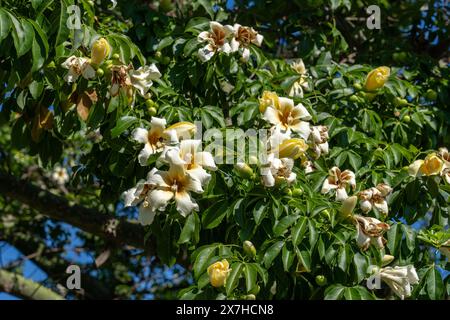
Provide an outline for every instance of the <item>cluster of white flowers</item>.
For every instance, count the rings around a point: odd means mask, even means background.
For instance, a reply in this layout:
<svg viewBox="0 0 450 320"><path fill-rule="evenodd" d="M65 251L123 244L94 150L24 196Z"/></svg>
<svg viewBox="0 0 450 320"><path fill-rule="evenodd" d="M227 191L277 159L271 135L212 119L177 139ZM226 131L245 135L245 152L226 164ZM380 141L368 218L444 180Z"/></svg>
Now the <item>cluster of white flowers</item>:
<svg viewBox="0 0 450 320"><path fill-rule="evenodd" d="M151 129L137 128L132 133L134 140L144 145L138 157L140 165L146 166L151 155L156 155L162 164L168 165L168 171L152 168L148 174L147 179L139 181L136 186L124 192L125 206L139 206L139 220L144 226L152 223L157 212L165 210L170 201L174 199L177 211L185 217L194 210L198 210L198 205L191 197L190 192L203 193L205 187L209 181L211 176L206 170L217 170L212 154L200 150L202 141L191 139L196 129L194 124L187 122L180 122L166 128L166 119L152 117Z"/></svg>
<svg viewBox="0 0 450 320"><path fill-rule="evenodd" d="M311 151L312 157L316 159L323 155L328 154L328 128L325 126L312 126L309 121L313 118L304 105L300 103L296 105L292 99L284 97L279 97L276 93L268 91L264 91L259 101L259 110L262 114L262 118L272 125L270 132L266 162L261 164L261 172L263 183L266 187L271 187L279 182L284 181L290 184L294 182L296 178L296 174L292 171L294 164L294 160L300 159L306 173L312 172L314 169L312 162L306 153L308 149Z"/></svg>
<svg viewBox="0 0 450 320"><path fill-rule="evenodd" d="M111 84L109 92L112 97L117 96L121 90L127 95L130 101L134 101L135 91L141 96L145 97L153 82L162 76L155 64L143 66L135 70L133 66L121 63L117 65L110 65L111 77ZM69 69L64 79L69 83L75 82L81 76L87 80L95 78L96 74L96 70L110 54L111 48L106 39L100 38L95 41L92 46L91 58L83 57L71 56L64 61L61 65L64 69Z"/></svg>
<svg viewBox="0 0 450 320"><path fill-rule="evenodd" d="M289 62L292 68L295 72L299 74L299 79L293 83L293 84L289 90L289 96L292 97L299 98L303 98L304 94L304 90L309 90L308 75L306 68L302 59L296 59Z"/></svg>
<svg viewBox="0 0 450 320"><path fill-rule="evenodd" d="M252 44L259 46L261 46L263 40L263 36L257 33L253 28L239 25L241 24L227 25L223 25L218 22L212 21L210 23L210 30L201 32L198 36L198 41L206 44L205 46L199 49L198 54L199 58L203 62L209 61L216 53L223 52L227 54L240 51L244 61L248 61L250 54L249 46Z"/></svg>

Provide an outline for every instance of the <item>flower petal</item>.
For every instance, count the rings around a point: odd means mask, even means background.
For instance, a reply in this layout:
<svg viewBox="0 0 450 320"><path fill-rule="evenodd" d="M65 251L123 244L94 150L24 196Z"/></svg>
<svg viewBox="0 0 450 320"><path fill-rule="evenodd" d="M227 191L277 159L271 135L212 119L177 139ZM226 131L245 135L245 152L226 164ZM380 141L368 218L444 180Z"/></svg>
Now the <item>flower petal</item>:
<svg viewBox="0 0 450 320"><path fill-rule="evenodd" d="M149 225L153 223L155 215L156 215L156 211L151 210L150 206L144 207L142 204L139 208L139 214L138 221L143 225Z"/></svg>
<svg viewBox="0 0 450 320"><path fill-rule="evenodd" d="M177 192L175 196L175 199L177 207L177 211L182 215L185 217L194 210L197 211L199 210L198 204L193 201L192 200L188 192Z"/></svg>
<svg viewBox="0 0 450 320"><path fill-rule="evenodd" d="M147 130L143 128L137 128L133 130L132 135L133 139L138 142L141 143L147 143L148 141L148 130Z"/></svg>

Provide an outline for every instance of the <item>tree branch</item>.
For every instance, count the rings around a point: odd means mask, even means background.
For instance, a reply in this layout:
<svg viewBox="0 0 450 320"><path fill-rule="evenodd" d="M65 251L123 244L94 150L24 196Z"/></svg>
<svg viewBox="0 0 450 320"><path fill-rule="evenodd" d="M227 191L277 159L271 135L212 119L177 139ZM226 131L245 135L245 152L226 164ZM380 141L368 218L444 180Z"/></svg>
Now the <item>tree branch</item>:
<svg viewBox="0 0 450 320"><path fill-rule="evenodd" d="M64 300L64 298L51 290L29 279L24 278L23 276L0 269L0 291L3 291L25 299L40 300Z"/></svg>
<svg viewBox="0 0 450 320"><path fill-rule="evenodd" d="M71 205L65 198L57 196L45 190L35 186L28 181L19 179L0 170L0 193L10 198L21 202L40 212L42 214L50 218L68 223L82 230L100 237L114 244L119 245L128 244L134 247L143 249L150 255L155 255L155 242L150 239L144 244L145 231L143 227L137 223L130 222L123 218L118 219L99 212L95 210L78 205Z"/></svg>

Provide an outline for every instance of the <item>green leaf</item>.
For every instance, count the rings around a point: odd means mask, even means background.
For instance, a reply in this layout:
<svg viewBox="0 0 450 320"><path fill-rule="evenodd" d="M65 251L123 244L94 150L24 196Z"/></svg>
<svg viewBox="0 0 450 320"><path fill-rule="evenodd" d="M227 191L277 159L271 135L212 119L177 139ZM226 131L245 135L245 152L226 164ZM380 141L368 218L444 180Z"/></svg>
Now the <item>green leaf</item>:
<svg viewBox="0 0 450 320"><path fill-rule="evenodd" d="M355 268L356 274L356 278L358 283L362 281L366 276L367 269L368 265L368 261L367 257L358 252L354 255L353 260L353 261Z"/></svg>
<svg viewBox="0 0 450 320"><path fill-rule="evenodd" d="M33 98L33 99L37 100L40 96L42 92L44 87L44 83L36 81L34 81L30 83L29 88L31 95Z"/></svg>
<svg viewBox="0 0 450 320"><path fill-rule="evenodd" d="M126 130L132 125L138 121L138 118L131 116L123 116L117 121L116 125L111 131L111 137L113 138L117 137Z"/></svg>
<svg viewBox="0 0 450 320"><path fill-rule="evenodd" d="M335 284L330 286L325 290L324 297L325 300L338 300L342 297L344 293L345 287L340 284Z"/></svg>
<svg viewBox="0 0 450 320"><path fill-rule="evenodd" d="M206 0L198 0L198 2L205 10L211 18L212 19L214 19L214 11L210 1Z"/></svg>
<svg viewBox="0 0 450 320"><path fill-rule="evenodd" d="M195 212L188 216L186 220L177 243L179 244L183 244L189 242L193 236L195 232L196 228L196 220L200 218L198 218L198 214Z"/></svg>
<svg viewBox="0 0 450 320"><path fill-rule="evenodd" d="M311 270L311 255L309 250L299 250L297 249L296 251L299 261L306 270L308 272L312 271Z"/></svg>
<svg viewBox="0 0 450 320"><path fill-rule="evenodd" d="M256 263L252 263L253 267L254 267L261 278L265 286L268 282L268 274L267 270L263 268L260 264Z"/></svg>
<svg viewBox="0 0 450 320"><path fill-rule="evenodd" d="M206 210L205 211L202 215L202 223L205 229L212 229L218 226L226 215L229 208L229 203L226 201L220 201L215 203Z"/></svg>
<svg viewBox="0 0 450 320"><path fill-rule="evenodd" d="M277 241L269 248L268 248L263 257L264 264L266 268L269 268L274 260L279 254L284 244L284 241Z"/></svg>
<svg viewBox="0 0 450 320"><path fill-rule="evenodd" d="M318 237L318 233L315 224L315 222L311 219L308 220L309 237L309 241L311 248L314 247L317 241Z"/></svg>
<svg viewBox="0 0 450 320"><path fill-rule="evenodd" d="M6 11L2 10L2 8L0 8L0 43L7 37L11 28L11 21Z"/></svg>
<svg viewBox="0 0 450 320"><path fill-rule="evenodd" d="M346 287L344 290L344 296L346 300L361 300L361 297L358 290L352 287Z"/></svg>
<svg viewBox="0 0 450 320"><path fill-rule="evenodd" d="M294 260L294 254L287 248L286 244L285 244L282 249L282 259L284 271L288 272Z"/></svg>
<svg viewBox="0 0 450 320"><path fill-rule="evenodd" d="M208 264L210 260L214 255L217 248L217 246L210 246L205 248L198 254L194 263L193 268L195 278L197 278L206 270L209 265Z"/></svg>
<svg viewBox="0 0 450 320"><path fill-rule="evenodd" d="M338 266L342 271L347 272L348 267L351 261L351 254L349 249L348 246L342 246L340 250L339 249L338 262Z"/></svg>
<svg viewBox="0 0 450 320"><path fill-rule="evenodd" d="M308 219L306 217L300 216L296 225L292 228L291 232L292 242L294 246L298 246L302 240L306 232Z"/></svg>
<svg viewBox="0 0 450 320"><path fill-rule="evenodd" d="M31 49L33 42L34 36L35 36L33 27L30 22L24 19L17 19L14 15L10 14L9 15L13 26L12 30L12 34L14 45L16 49L17 57L20 57L26 53Z"/></svg>
<svg viewBox="0 0 450 320"><path fill-rule="evenodd" d="M261 200L257 202L253 211L253 215L256 225L259 225L263 219L264 219L267 214L268 209L266 203L265 205L264 200Z"/></svg>
<svg viewBox="0 0 450 320"><path fill-rule="evenodd" d="M444 285L440 272L434 266L429 269L426 275L427 279L426 280L426 291L428 295L428 297L432 300L439 300L443 298L444 289Z"/></svg>
<svg viewBox="0 0 450 320"><path fill-rule="evenodd" d="M387 241L388 239L387 246L390 250L390 254L394 256L398 256L397 254L402 237L402 234L400 228L398 228L399 223L394 223L394 224L390 226L390 228L387 233Z"/></svg>
<svg viewBox="0 0 450 320"><path fill-rule="evenodd" d="M69 4L67 0L62 0L58 2L60 3L59 14L57 24L57 33L55 41L55 47L59 47L61 44L69 39L70 31L67 26L67 23L71 17L69 19L69 15L67 11L67 8ZM72 14L74 14L73 11Z"/></svg>
<svg viewBox="0 0 450 320"><path fill-rule="evenodd" d="M283 234L287 229L288 228L297 220L298 216L290 215L289 216L283 217L279 222L278 220L273 228L273 231L275 236L279 236Z"/></svg>
<svg viewBox="0 0 450 320"><path fill-rule="evenodd" d="M250 292L255 286L256 285L257 271L253 264L245 264L244 272L246 287L247 292Z"/></svg>
<svg viewBox="0 0 450 320"><path fill-rule="evenodd" d="M236 262L231 265L231 269L232 269L226 281L226 286L225 284L227 296L228 294L228 297L237 286L239 282L239 279L244 269L244 264L240 262Z"/></svg>
<svg viewBox="0 0 450 320"><path fill-rule="evenodd" d="M348 152L348 159L350 164L354 170L355 171L357 171L360 167L362 162L362 158L356 153L352 151L350 152Z"/></svg>

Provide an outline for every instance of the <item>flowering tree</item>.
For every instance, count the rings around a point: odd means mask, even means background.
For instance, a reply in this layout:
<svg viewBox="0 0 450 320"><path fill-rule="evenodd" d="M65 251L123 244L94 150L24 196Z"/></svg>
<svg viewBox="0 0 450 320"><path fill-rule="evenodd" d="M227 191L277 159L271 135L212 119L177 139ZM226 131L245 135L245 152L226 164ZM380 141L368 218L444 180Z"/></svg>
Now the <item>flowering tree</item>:
<svg viewBox="0 0 450 320"><path fill-rule="evenodd" d="M448 36L448 12L441 1L379 2L381 31L370 27L363 2L337 1L122 1L24 1L0 0L0 131L0 239L13 246L47 274L46 287L36 296L14 284L13 272L20 272L21 261L0 268L0 289L27 298L145 298L149 297L194 299L446 299L450 293L448 261L450 257L449 207L450 175ZM67 266L74 263L65 254L75 231L79 245L73 249L92 257L82 263L81 290L64 290ZM32 286L31 280L19 279Z"/></svg>

